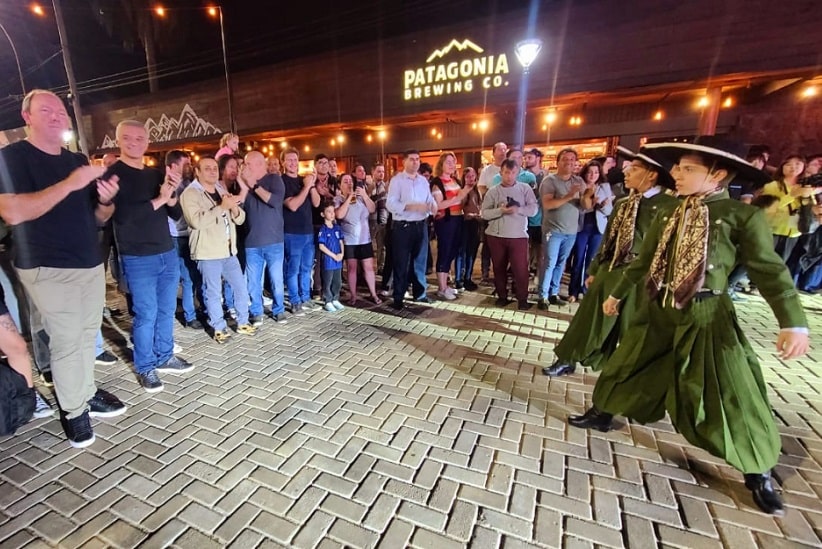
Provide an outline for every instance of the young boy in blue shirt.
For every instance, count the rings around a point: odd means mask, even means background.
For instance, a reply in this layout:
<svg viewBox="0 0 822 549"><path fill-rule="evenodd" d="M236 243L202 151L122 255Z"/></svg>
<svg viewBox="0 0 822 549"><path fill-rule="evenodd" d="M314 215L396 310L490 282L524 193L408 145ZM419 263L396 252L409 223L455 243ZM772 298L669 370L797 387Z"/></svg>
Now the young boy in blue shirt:
<svg viewBox="0 0 822 549"><path fill-rule="evenodd" d="M318 235L319 250L323 253L322 258L321 272L325 310L329 312L336 312L345 308L339 301L340 291L342 284L342 266L344 243L341 229L335 221L335 209L333 204L326 204L321 212L324 223L320 228Z"/></svg>

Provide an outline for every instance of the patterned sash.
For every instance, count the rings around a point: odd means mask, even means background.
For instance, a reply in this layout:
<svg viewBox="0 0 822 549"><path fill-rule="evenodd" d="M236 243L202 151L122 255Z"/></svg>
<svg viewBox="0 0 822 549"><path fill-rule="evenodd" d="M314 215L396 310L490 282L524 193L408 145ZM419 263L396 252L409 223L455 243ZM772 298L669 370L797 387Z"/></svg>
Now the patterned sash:
<svg viewBox="0 0 822 549"><path fill-rule="evenodd" d="M670 279L667 283L666 299L669 291L673 291L673 306L678 309L684 308L693 296L701 289L705 279L706 262L708 245L709 211L704 199L723 190L719 189L708 194L688 196L674 211L665 227L653 258L647 281L647 288L651 299L655 299L666 285L666 276L669 270L669 261L672 267ZM675 246L672 256L670 252L672 243Z"/></svg>

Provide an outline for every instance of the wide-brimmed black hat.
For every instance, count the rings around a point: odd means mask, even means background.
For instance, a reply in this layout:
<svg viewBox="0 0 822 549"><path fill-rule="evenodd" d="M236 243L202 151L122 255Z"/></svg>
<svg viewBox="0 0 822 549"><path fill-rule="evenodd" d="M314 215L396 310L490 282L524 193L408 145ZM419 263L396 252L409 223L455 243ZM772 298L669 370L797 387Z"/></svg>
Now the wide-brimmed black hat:
<svg viewBox="0 0 822 549"><path fill-rule="evenodd" d="M746 181L757 187L761 187L773 179L768 174L752 165L743 158L746 153L744 145L718 136L699 136L693 143L679 142L668 142L647 144L643 149L646 154L670 169L675 165L684 154L694 153L708 157L714 160L718 168L723 168L736 173L733 182Z"/></svg>
<svg viewBox="0 0 822 549"><path fill-rule="evenodd" d="M669 169L659 162L645 153L644 146L638 154L622 146L617 146L618 153L630 160L638 159L647 165L649 169L656 171L658 175L657 183L669 189L675 189L675 182L671 174Z"/></svg>

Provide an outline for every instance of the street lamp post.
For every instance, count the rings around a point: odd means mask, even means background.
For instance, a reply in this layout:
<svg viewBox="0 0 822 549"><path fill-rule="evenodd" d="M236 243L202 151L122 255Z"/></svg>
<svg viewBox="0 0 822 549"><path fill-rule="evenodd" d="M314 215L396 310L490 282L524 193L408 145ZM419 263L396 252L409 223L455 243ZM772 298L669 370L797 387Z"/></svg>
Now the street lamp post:
<svg viewBox="0 0 822 549"><path fill-rule="evenodd" d="M75 79L67 40L65 24L62 15L60 0L53 0L53 5L64 62L74 113L79 147L84 154L88 155L89 150L84 128L78 90Z"/></svg>
<svg viewBox="0 0 822 549"><path fill-rule="evenodd" d="M531 38L519 42L516 46L515 52L518 59L523 68L523 73L519 92L518 117L515 143L519 148L524 148L524 140L529 72L530 67L536 58L542 48L543 42L537 38Z"/></svg>
<svg viewBox="0 0 822 549"><path fill-rule="evenodd" d="M208 8L208 13L213 17L218 16L220 28L223 60L227 98L230 132L236 134L236 125L233 112L233 97L228 62L227 57L226 40L224 26L224 19L222 6L213 6Z"/></svg>
<svg viewBox="0 0 822 549"><path fill-rule="evenodd" d="M11 47L12 52L16 63L21 87L23 95L25 96L27 92L26 91L20 60L14 43L4 26L0 22L0 29L6 37Z"/></svg>

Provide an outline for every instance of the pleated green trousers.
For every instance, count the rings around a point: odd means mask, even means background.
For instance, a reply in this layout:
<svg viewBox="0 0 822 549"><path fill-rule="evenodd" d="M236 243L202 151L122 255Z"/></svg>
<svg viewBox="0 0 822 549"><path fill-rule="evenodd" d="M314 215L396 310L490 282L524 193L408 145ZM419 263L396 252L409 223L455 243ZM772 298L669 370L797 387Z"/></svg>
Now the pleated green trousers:
<svg viewBox="0 0 822 549"><path fill-rule="evenodd" d="M675 428L692 444L722 459L743 473L765 473L777 463L781 445L759 363L737 320L733 305L728 295L724 293L719 296L693 300L682 310L661 306L658 300L648 303L648 325L637 325L627 330L615 352L606 363L594 389L593 403L600 410L644 423L661 420L667 411Z"/></svg>

